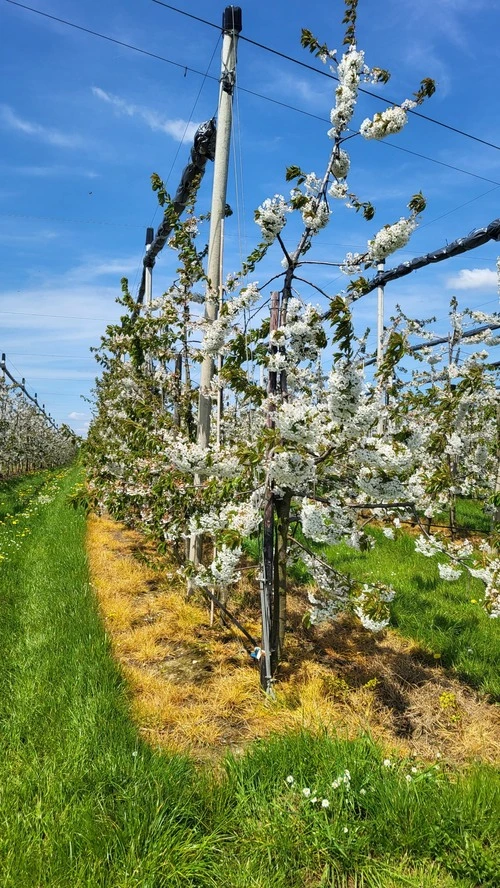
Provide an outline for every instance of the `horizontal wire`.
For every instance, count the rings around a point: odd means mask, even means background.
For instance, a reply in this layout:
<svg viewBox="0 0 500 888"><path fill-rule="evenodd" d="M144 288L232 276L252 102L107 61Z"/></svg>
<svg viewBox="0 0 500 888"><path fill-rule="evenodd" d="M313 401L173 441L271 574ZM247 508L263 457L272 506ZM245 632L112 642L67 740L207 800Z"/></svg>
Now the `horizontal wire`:
<svg viewBox="0 0 500 888"><path fill-rule="evenodd" d="M4 0L12 5L19 7L31 12L99 38L153 58L194 74L219 82L219 78L205 73L182 63L177 62L165 57L101 33L26 5L13 0ZM499 186L500 183L496 181L464 169L455 166L384 140L383 144L398 150L461 173ZM330 124L330 120L305 110L254 91L244 87L238 86L239 90L253 96L325 123ZM335 78L318 69L266 47L263 47L296 63L316 73ZM462 134L496 148L499 147L466 133ZM197 17L176 8L167 6L171 9L195 19ZM198 19L204 23L220 29L216 24ZM446 124L439 124L449 129L456 129ZM240 38L252 43L249 38L243 38L240 34ZM381 99L376 93L367 93ZM114 224L104 222L98 224ZM159 0L152 0L158 4ZM146 227L144 226L132 226L136 227ZM426 117L420 114L417 116ZM425 119L434 120L432 118Z"/></svg>
<svg viewBox="0 0 500 888"><path fill-rule="evenodd" d="M239 39L300 66L312 72L339 82L339 78L333 74L315 67L275 49L243 35L239 33ZM439 120L409 108L409 113L468 138L499 151L500 146ZM202 19L166 3L161 0L153 0L153 2L170 10L198 21L211 27L220 28L215 23ZM401 105L399 103L365 88L359 87L359 91L380 101L393 105Z"/></svg>

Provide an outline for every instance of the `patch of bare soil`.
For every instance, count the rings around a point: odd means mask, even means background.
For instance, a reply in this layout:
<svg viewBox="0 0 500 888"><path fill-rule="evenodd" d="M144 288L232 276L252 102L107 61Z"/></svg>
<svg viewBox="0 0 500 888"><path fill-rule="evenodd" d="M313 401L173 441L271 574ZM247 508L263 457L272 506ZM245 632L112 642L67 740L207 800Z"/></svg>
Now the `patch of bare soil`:
<svg viewBox="0 0 500 888"><path fill-rule="evenodd" d="M217 621L211 626L207 604L185 599L185 588L172 565L155 565L154 555L140 535L109 519L91 515L88 528L88 551L92 578L113 652L128 683L133 713L140 730L152 745L189 752L199 759L216 759L229 748L237 752L254 739L291 729L328 730L344 736L355 736L365 730L391 750L432 760L438 753L451 763L478 760L498 762L500 750L500 724L498 709L438 665L431 655L393 630L375 635L363 629L353 618L343 618L327 628L306 628L301 624L306 602L299 593L290 595L286 658L277 677L275 701L268 699L260 689L258 669L249 655L250 644L235 631ZM258 594L246 581L231 600L231 609L253 636L259 638Z"/></svg>

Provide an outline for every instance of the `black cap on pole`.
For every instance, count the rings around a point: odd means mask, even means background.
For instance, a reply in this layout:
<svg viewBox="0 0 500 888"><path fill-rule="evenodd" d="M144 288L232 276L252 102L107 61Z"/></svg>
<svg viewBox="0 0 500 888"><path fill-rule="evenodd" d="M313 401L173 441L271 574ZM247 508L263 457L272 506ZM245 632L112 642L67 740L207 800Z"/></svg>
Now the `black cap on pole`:
<svg viewBox="0 0 500 888"><path fill-rule="evenodd" d="M150 246L154 239L154 228L150 227L149 226L146 230L146 246Z"/></svg>
<svg viewBox="0 0 500 888"><path fill-rule="evenodd" d="M222 23L222 29L225 33L229 32L240 33L242 29L242 12L240 7L234 6L229 6L224 9Z"/></svg>

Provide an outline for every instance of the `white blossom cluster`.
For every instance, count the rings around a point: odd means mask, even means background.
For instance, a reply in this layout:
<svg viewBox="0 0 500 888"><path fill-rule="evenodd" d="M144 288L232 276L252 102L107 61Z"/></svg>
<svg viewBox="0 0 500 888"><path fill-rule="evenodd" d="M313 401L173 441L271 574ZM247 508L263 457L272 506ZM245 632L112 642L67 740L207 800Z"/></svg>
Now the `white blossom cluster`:
<svg viewBox="0 0 500 888"><path fill-rule="evenodd" d="M194 576L194 584L203 587L215 587L216 593L218 589L225 589L239 581L241 575L238 568L242 552L241 547L231 548L223 545L216 553L214 558L208 568L200 568Z"/></svg>
<svg viewBox="0 0 500 888"><path fill-rule="evenodd" d="M332 198L340 200L345 200L348 195L348 184L345 182L335 182L331 184L328 190L328 193Z"/></svg>
<svg viewBox="0 0 500 888"><path fill-rule="evenodd" d="M421 535L415 539L415 551L420 554L426 557L432 557L440 551L439 541L432 535L430 534L426 536Z"/></svg>
<svg viewBox="0 0 500 888"><path fill-rule="evenodd" d="M377 112L372 119L366 118L362 123L360 127L360 133L366 140L373 139L380 140L388 136L396 134L402 131L408 121L407 111L416 106L416 102L408 100L400 105L392 106L381 112Z"/></svg>
<svg viewBox="0 0 500 888"><path fill-rule="evenodd" d="M359 461L366 468L382 471L385 476L392 476L405 477L413 466L414 455L407 446L399 442L394 443L371 435L361 443L358 454Z"/></svg>
<svg viewBox="0 0 500 888"><path fill-rule="evenodd" d="M397 250L405 247L417 225L415 217L413 215L407 218L401 217L399 221L391 225L384 226L368 243L368 261L374 263L379 262Z"/></svg>
<svg viewBox="0 0 500 888"><path fill-rule="evenodd" d="M369 73L364 63L364 51L357 51L356 46L351 46L343 55L338 65L336 73L339 80L339 84L335 92L335 105L332 109L330 116L332 127L328 134L334 140L349 125L355 110L361 75Z"/></svg>
<svg viewBox="0 0 500 888"><path fill-rule="evenodd" d="M242 503L231 503L225 506L221 513L226 526L239 532L243 537L248 536L258 528L262 519L262 495L261 491L256 491L252 496L250 500Z"/></svg>
<svg viewBox="0 0 500 888"><path fill-rule="evenodd" d="M350 537L353 531L353 517L345 507L339 502L331 502L327 505L323 503L304 498L301 507L301 524L304 535L316 542L322 542L330 544L337 544L341 538Z"/></svg>
<svg viewBox="0 0 500 888"><path fill-rule="evenodd" d="M381 631L389 625L390 617L390 613L388 605L395 597L395 593L392 588L381 584L363 584L361 592L357 597L354 612L361 622L363 627L373 632Z"/></svg>
<svg viewBox="0 0 500 888"><path fill-rule="evenodd" d="M322 623L334 621L341 613L345 612L348 602L347 594L340 594L327 599L320 599L310 592L308 594L308 600L312 607L309 613L309 618L311 625L319 625ZM311 573L313 574L315 582L320 586L322 569L311 569ZM340 593L345 589L341 584L338 588ZM325 588L325 583L324 581L321 588Z"/></svg>
<svg viewBox="0 0 500 888"><path fill-rule="evenodd" d="M298 298L291 298L288 303L286 323L271 333L270 342L277 347L276 353L270 355L268 361L268 369L278 371L287 370L291 382L301 376L300 365L303 361L312 362L316 360L319 352L319 343L323 327L320 313L317 307L310 304L304 305Z"/></svg>
<svg viewBox="0 0 500 888"><path fill-rule="evenodd" d="M451 456L457 457L461 454L464 445L462 440L456 432L453 432L447 436L447 443L444 449L445 453Z"/></svg>
<svg viewBox="0 0 500 888"><path fill-rule="evenodd" d="M331 172L338 180L347 178L350 167L350 156L344 149L340 149L335 154L331 164Z"/></svg>
<svg viewBox="0 0 500 888"><path fill-rule="evenodd" d="M309 613L309 618L312 625L318 625L322 623L334 621L337 617L347 609L350 597L350 586L346 578L331 570L320 561L306 553L302 553L301 558L312 577L319 592L308 591L308 600L312 607Z"/></svg>
<svg viewBox="0 0 500 888"><path fill-rule="evenodd" d="M340 271L344 274L348 276L359 273L361 269L364 258L363 254L357 253L347 252L340 266Z"/></svg>
<svg viewBox="0 0 500 888"><path fill-rule="evenodd" d="M197 326L202 330L203 338L201 353L205 355L215 355L223 353L228 339L235 330L235 320L240 313L254 305L260 299L260 293L258 289L258 284L254 282L247 285L242 289L239 295L227 301L224 305L219 317L215 320L202 319Z"/></svg>
<svg viewBox="0 0 500 888"><path fill-rule="evenodd" d="M363 388L363 374L361 369L343 359L335 364L329 376L328 397L328 407L332 420L336 423L341 424L355 415L358 408Z"/></svg>
<svg viewBox="0 0 500 888"><path fill-rule="evenodd" d="M262 241L267 244L272 244L285 226L286 222L286 215L292 211L282 195L277 194L272 198L267 198L258 208L255 212L255 220L261 231Z"/></svg>
<svg viewBox="0 0 500 888"><path fill-rule="evenodd" d="M211 448L207 448L194 442L188 442L179 436L173 440L169 441L169 445L165 452L165 457L175 468L191 475L197 475L201 477L212 476L220 478L229 478L237 476L239 468L238 458L229 450L223 449L215 453Z"/></svg>
<svg viewBox="0 0 500 888"><path fill-rule="evenodd" d="M438 563L438 571L440 578L446 581L454 581L458 579L462 576L462 571L453 567L449 564Z"/></svg>
<svg viewBox="0 0 500 888"><path fill-rule="evenodd" d="M282 450L273 454L269 464L269 477L275 484L279 491L289 490L300 492L307 490L310 483L314 480L315 474L315 468L313 459L309 457L303 456L298 452Z"/></svg>
<svg viewBox="0 0 500 888"><path fill-rule="evenodd" d="M326 417L323 410L306 398L301 399L284 401L277 405L274 415L275 426L279 428L283 441L301 445L312 449L324 440L325 422Z"/></svg>
<svg viewBox="0 0 500 888"><path fill-rule="evenodd" d="M317 233L327 225L330 217L330 210L325 199L318 199L310 198L301 210L302 219L305 225L313 234Z"/></svg>
<svg viewBox="0 0 500 888"><path fill-rule="evenodd" d="M291 190L291 196L292 202L299 197L306 200L301 204L301 213L304 224L314 235L327 225L330 217L330 210L322 192L323 184L321 180L313 172L306 175L303 185L304 193L297 187Z"/></svg>
<svg viewBox="0 0 500 888"><path fill-rule="evenodd" d="M68 464L74 459L77 449L77 441L70 433L54 428L38 408L29 401L2 377L0 383L0 477L6 478L13 474Z"/></svg>

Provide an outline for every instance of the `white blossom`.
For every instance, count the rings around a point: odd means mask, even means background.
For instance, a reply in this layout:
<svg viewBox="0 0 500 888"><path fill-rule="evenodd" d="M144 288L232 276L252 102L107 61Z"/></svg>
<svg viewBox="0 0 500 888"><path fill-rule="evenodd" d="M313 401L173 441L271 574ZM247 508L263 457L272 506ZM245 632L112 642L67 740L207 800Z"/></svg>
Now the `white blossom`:
<svg viewBox="0 0 500 888"><path fill-rule="evenodd" d="M260 228L263 242L271 245L282 230L286 223L286 214L292 211L282 195L277 194L272 198L267 198L259 207L255 212L255 220Z"/></svg>
<svg viewBox="0 0 500 888"><path fill-rule="evenodd" d="M438 563L438 572L441 579L448 581L454 581L460 578L462 571L454 568L448 564Z"/></svg>
<svg viewBox="0 0 500 888"><path fill-rule="evenodd" d="M417 225L414 215L408 218L401 217L399 221L391 225L384 226L368 243L368 258L372 263L379 262L397 250L405 247Z"/></svg>
<svg viewBox="0 0 500 888"><path fill-rule="evenodd" d="M391 135L397 134L403 129L407 122L407 114L405 109L401 106L391 106L384 111L375 113L374 117L365 119L360 126L360 133L366 139L375 139L379 140ZM409 107L406 103L404 107Z"/></svg>
<svg viewBox="0 0 500 888"><path fill-rule="evenodd" d="M354 112L361 75L364 71L364 52L356 50L356 46L352 46L343 55L338 65L336 74L339 80L335 93L335 105L331 111L332 128L328 134L332 139L341 133L349 124Z"/></svg>
<svg viewBox="0 0 500 888"><path fill-rule="evenodd" d="M332 160L331 169L332 174L338 179L344 179L347 177L350 167L350 158L348 153L344 149L339 149Z"/></svg>

